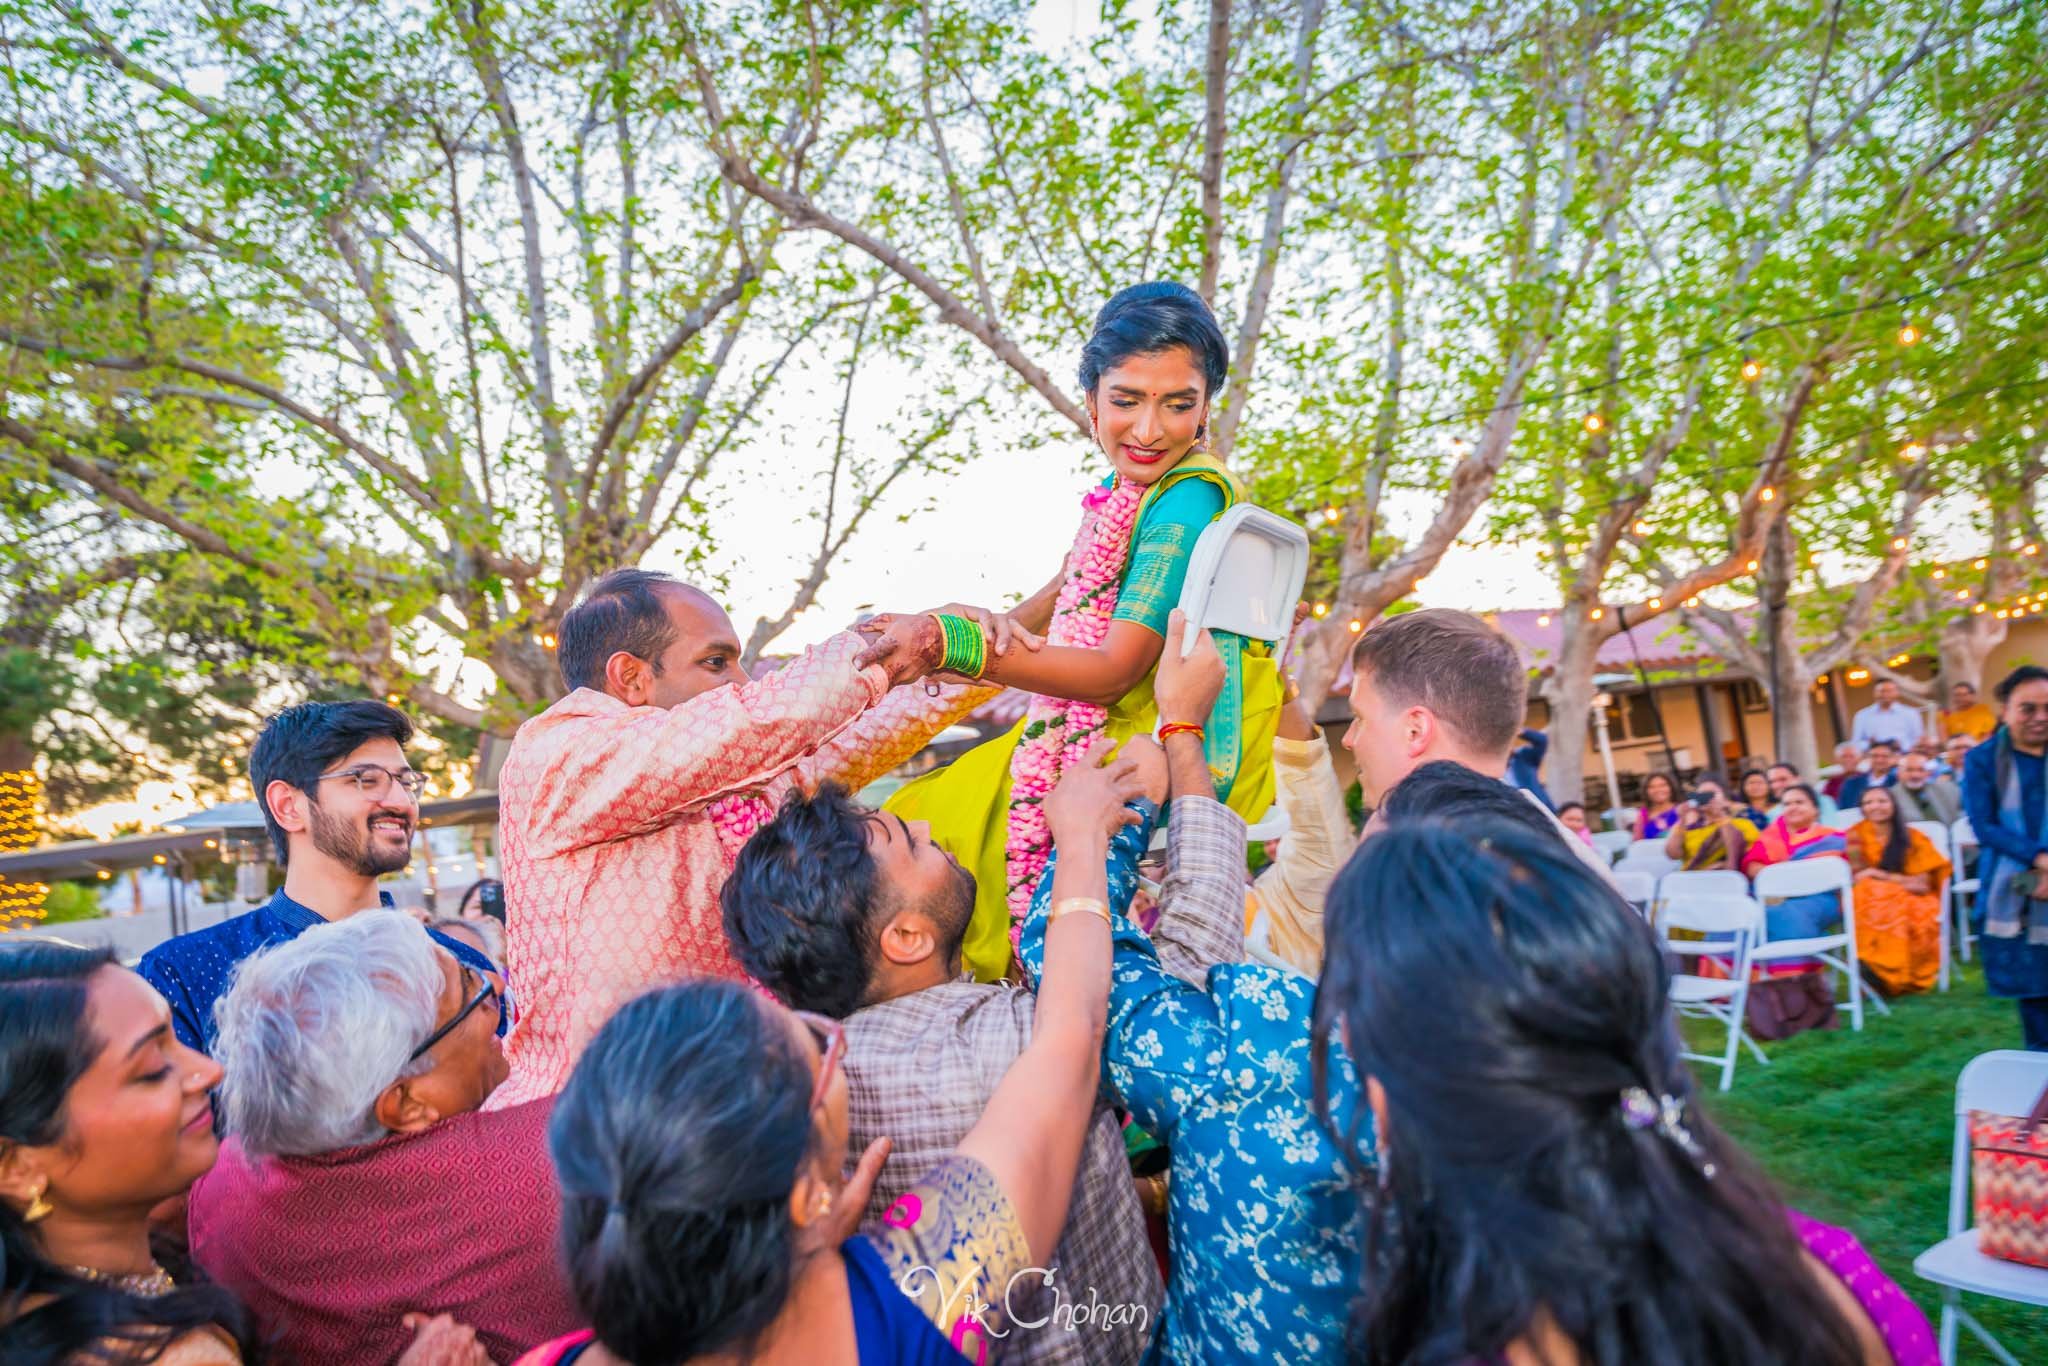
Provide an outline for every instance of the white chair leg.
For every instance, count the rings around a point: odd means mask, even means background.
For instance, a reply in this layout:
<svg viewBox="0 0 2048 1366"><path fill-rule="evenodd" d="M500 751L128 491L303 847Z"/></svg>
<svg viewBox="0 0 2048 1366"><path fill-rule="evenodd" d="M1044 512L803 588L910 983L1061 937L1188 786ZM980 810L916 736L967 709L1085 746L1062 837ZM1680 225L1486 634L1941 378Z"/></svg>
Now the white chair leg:
<svg viewBox="0 0 2048 1366"><path fill-rule="evenodd" d="M1939 923L1939 952L1938 989L1943 992L1950 991L1950 931L1951 921L1950 908L1951 894L1944 883Z"/></svg>
<svg viewBox="0 0 2048 1366"><path fill-rule="evenodd" d="M1743 1028L1740 1032L1740 1038L1760 1065L1770 1065L1770 1059L1760 1048L1753 1038Z"/></svg>
<svg viewBox="0 0 2048 1366"><path fill-rule="evenodd" d="M1972 938L1968 924L1969 914L1968 898L1955 896L1954 901L1956 943L1962 961L1966 963L1972 960Z"/></svg>
<svg viewBox="0 0 2048 1366"><path fill-rule="evenodd" d="M1731 1013L1728 1020L1728 1037L1724 1054L1720 1090L1725 1092L1731 1089L1738 1048L1738 1040L1742 1037L1741 1016Z"/></svg>

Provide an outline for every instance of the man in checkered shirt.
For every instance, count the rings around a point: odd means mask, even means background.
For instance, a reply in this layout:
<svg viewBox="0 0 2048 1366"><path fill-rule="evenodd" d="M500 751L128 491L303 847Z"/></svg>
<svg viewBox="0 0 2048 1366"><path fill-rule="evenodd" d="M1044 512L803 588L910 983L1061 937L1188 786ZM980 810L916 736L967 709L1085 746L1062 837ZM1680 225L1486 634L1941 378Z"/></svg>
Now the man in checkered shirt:
<svg viewBox="0 0 2048 1366"><path fill-rule="evenodd" d="M749 973L793 1007L846 1020L851 1151L887 1135L894 1149L870 1200L870 1216L878 1216L938 1161L951 1154L1031 1035L1036 1000L1026 988L1008 983L982 984L961 973L959 949L975 899L973 876L929 840L923 825L858 806L838 790L793 795L743 849L721 894L730 947ZM1100 1101L1084 1150L1066 1228L1052 1262L1051 1288L1020 1282L1011 1300L1004 1359L1027 1362L1136 1363L1156 1326L1163 1293L1116 1114ZM1241 818L1207 794L1175 792L1155 943L1167 969L1199 985L1215 962L1241 962L1246 834ZM1123 749L1139 761L1146 794L1133 805L1148 822L1167 789L1167 764L1156 743L1139 738ZM1172 665L1162 664L1159 691L1170 696ZM1127 1309L1081 1318L1091 1304ZM1068 1309L1055 1317L1056 1293Z"/></svg>

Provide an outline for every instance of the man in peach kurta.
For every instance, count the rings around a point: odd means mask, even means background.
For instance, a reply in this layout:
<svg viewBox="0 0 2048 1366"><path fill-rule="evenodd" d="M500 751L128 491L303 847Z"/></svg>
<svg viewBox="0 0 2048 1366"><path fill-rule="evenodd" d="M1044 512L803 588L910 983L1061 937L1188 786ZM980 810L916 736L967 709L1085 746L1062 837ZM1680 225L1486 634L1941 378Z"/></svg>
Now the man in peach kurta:
<svg viewBox="0 0 2048 1366"><path fill-rule="evenodd" d="M634 570L608 574L561 624L559 658L570 694L520 728L500 775L500 860L506 892L508 961L521 1006L505 1045L511 1074L487 1102L494 1110L558 1092L586 1043L622 1002L650 985L688 973L743 976L725 940L718 895L735 853L734 798L752 793L775 803L794 786L810 791L829 779L856 790L912 756L938 732L995 692L975 685L908 686L938 663L937 630L930 618L902 618L879 643L841 633L758 680L746 678L731 623L714 601L666 576Z"/></svg>

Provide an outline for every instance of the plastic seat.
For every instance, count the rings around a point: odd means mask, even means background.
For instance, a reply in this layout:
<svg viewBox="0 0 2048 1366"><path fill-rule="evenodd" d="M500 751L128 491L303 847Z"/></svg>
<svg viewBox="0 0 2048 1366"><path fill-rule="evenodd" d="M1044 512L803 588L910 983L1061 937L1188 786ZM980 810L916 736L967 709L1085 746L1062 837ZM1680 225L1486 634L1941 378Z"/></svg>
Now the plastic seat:
<svg viewBox="0 0 2048 1366"><path fill-rule="evenodd" d="M1825 935L1786 940L1769 939L1766 921L1765 938L1752 952L1753 961L1760 963L1797 959L1816 959L1848 977L1851 1026L1859 1032L1863 1026L1864 989L1857 954L1851 872L1846 860L1836 857L1822 857L1771 865L1758 870L1753 885L1754 896L1762 902L1819 893L1834 893L1841 908L1842 930ZM1872 994L1870 999L1882 1013L1890 1013L1882 998Z"/></svg>
<svg viewBox="0 0 2048 1366"><path fill-rule="evenodd" d="M1967 817L1961 817L1951 827L1951 841L1954 852L1954 876L1951 883L1951 891L1956 919L1955 944L1961 959L1966 962L1971 961L1974 936L1970 931L1969 918L1981 880L1970 870L1977 857L1979 842Z"/></svg>
<svg viewBox="0 0 2048 1366"><path fill-rule="evenodd" d="M1606 830L1592 833L1590 837L1594 847L1603 853L1611 864L1633 844L1633 835L1625 830Z"/></svg>
<svg viewBox="0 0 2048 1366"><path fill-rule="evenodd" d="M1940 854L1951 862L1951 872L1939 884L1939 938L1940 966L1938 972L1938 989L1945 992L1950 989L1951 924L1953 889L1956 873L1951 845L1951 832L1949 826L1937 821L1909 821L1909 828L1923 834Z"/></svg>
<svg viewBox="0 0 2048 1366"><path fill-rule="evenodd" d="M1720 1091L1731 1089L1739 1041L1746 1044L1761 1065L1769 1061L1744 1028L1752 949L1763 932L1762 907L1744 891L1733 894L1685 893L1665 899L1659 909L1659 930L1668 952L1685 957L1722 959L1728 973L1724 978L1688 973L1674 974L1671 985L1671 1003L1680 1014L1709 1017L1720 1021L1727 1029L1726 1047L1721 1054L1683 1053L1688 1059L1717 1064L1721 1070ZM1672 931L1688 931L1704 937L1693 939L1673 939Z"/></svg>
<svg viewBox="0 0 2048 1366"><path fill-rule="evenodd" d="M1940 1324L1940 1357L1943 1363L1955 1363L1960 1326L1965 1326L2000 1361L2012 1366L2021 1365L1960 1303L1961 1292L1969 1292L2029 1305L2048 1307L2048 1270L1988 1257L1979 1250L1971 1217L1969 1113L1974 1109L2003 1114L2027 1114L2048 1083L2048 1053L1998 1049L1978 1056L1963 1068L1956 1086L1948 1237L1914 1258L1914 1273L1942 1288L1943 1307Z"/></svg>

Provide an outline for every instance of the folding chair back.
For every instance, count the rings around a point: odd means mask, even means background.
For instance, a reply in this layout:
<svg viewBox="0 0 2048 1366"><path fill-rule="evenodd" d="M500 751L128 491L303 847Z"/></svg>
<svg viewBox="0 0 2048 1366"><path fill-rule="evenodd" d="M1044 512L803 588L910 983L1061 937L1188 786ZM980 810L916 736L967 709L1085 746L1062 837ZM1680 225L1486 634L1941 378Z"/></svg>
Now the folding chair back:
<svg viewBox="0 0 2048 1366"><path fill-rule="evenodd" d="M1953 873L1948 885L1955 916L1955 942L1962 961L1971 961L1973 937L1969 923L1972 904L1981 884L1974 868L1979 842L1967 817L1960 817L1951 828L1951 840Z"/></svg>
<svg viewBox="0 0 2048 1366"><path fill-rule="evenodd" d="M1734 896L1747 900L1750 896L1750 883L1742 873L1731 870L1710 870L1690 871L1682 870L1666 873L1659 884L1659 898L1667 902L1690 897Z"/></svg>
<svg viewBox="0 0 2048 1366"><path fill-rule="evenodd" d="M1721 974L1712 977L1696 972L1675 972L1671 982L1671 1003L1679 1013L1716 1019L1728 1029L1724 1050L1720 1054L1684 1053L1687 1058L1718 1065L1721 1070L1720 1090L1731 1088L1738 1043L1746 1042L1760 1064L1769 1061L1743 1030L1753 949L1763 930L1761 905L1746 893L1689 892L1664 899L1659 908L1659 933L1669 953L1694 959L1712 958L1720 962ZM1672 938L1676 930L1701 935L1691 939Z"/></svg>
<svg viewBox="0 0 2048 1366"><path fill-rule="evenodd" d="M1591 838L1594 847L1606 856L1610 864L1633 844L1633 835L1625 830L1609 830L1592 833Z"/></svg>
<svg viewBox="0 0 2048 1366"><path fill-rule="evenodd" d="M1656 899L1657 879L1654 873L1638 868L1624 867L1615 868L1614 880L1623 897L1647 916L1651 903Z"/></svg>
<svg viewBox="0 0 2048 1366"><path fill-rule="evenodd" d="M1863 818L1859 806L1839 810L1831 817L1824 819L1823 824L1835 829L1845 831L1852 828L1861 822Z"/></svg>
<svg viewBox="0 0 2048 1366"><path fill-rule="evenodd" d="M1632 838L1638 815L1638 809L1629 807L1616 807L1607 809L1602 813L1605 823L1610 830L1630 833Z"/></svg>
<svg viewBox="0 0 2048 1366"><path fill-rule="evenodd" d="M1665 863L1676 867L1676 862L1666 851L1664 838L1652 839L1633 839L1623 852L1623 860L1632 863Z"/></svg>
<svg viewBox="0 0 2048 1366"><path fill-rule="evenodd" d="M1938 973L1938 989L1944 991L1950 990L1950 957L1952 909L1957 872L1951 846L1951 828L1939 821L1913 821L1908 823L1910 829L1917 831L1927 838L1940 855L1951 862L1951 873L1940 881L1938 890L1940 911L1939 930L1940 967Z"/></svg>
<svg viewBox="0 0 2048 1366"><path fill-rule="evenodd" d="M2027 1114L2048 1083L2048 1053L1999 1049L1975 1056L1959 1074L1955 1097L1948 1237L1914 1259L1915 1274L1942 1287L1943 1307L1940 1326L1940 1360L1955 1362L1959 1326L1967 1326L1999 1361L2018 1366L2015 1358L1961 1305L1960 1292L1966 1291L2031 1305L2048 1306L2048 1270L1991 1258L1978 1250L1970 1203L1971 1157L1969 1119L1972 1109L2004 1114Z"/></svg>
<svg viewBox="0 0 2048 1366"><path fill-rule="evenodd" d="M1753 895L1761 902L1822 893L1834 893L1840 907L1842 928L1835 932L1791 940L1765 940L1752 955L1760 962L1788 959L1816 959L1847 977L1852 1028L1861 1031L1864 995L1856 942L1851 870L1846 860L1838 857L1820 857L1766 866L1758 870L1753 883ZM1883 1013L1890 1014L1881 997L1871 996Z"/></svg>

